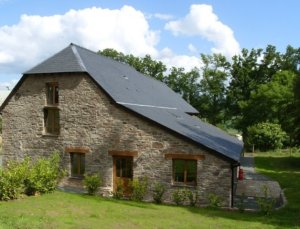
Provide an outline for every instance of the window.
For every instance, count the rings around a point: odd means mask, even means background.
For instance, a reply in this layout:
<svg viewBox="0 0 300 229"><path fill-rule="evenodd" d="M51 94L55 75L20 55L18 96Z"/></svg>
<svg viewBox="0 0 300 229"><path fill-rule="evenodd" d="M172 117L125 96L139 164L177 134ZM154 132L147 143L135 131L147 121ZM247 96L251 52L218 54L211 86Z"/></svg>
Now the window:
<svg viewBox="0 0 300 229"><path fill-rule="evenodd" d="M72 153L70 154L71 158L71 176L74 177L79 177L79 178L83 177L85 170L85 154L81 153Z"/></svg>
<svg viewBox="0 0 300 229"><path fill-rule="evenodd" d="M118 157L120 158L115 158L116 168L116 177L128 178L132 178L133 176L133 158L131 157Z"/></svg>
<svg viewBox="0 0 300 229"><path fill-rule="evenodd" d="M59 134L60 129L59 120L59 110L56 108L44 108L44 116L45 132L51 134Z"/></svg>
<svg viewBox="0 0 300 229"><path fill-rule="evenodd" d="M47 103L44 109L44 123L45 131L47 134L51 134L58 135L60 130L59 120L60 118L58 106L59 100L59 92L58 83L54 82L50 83L46 83L46 91Z"/></svg>
<svg viewBox="0 0 300 229"><path fill-rule="evenodd" d="M48 83L46 84L47 94L47 105L58 105L59 101L59 92L58 83Z"/></svg>
<svg viewBox="0 0 300 229"><path fill-rule="evenodd" d="M197 169L197 161L195 160L187 160L177 159L173 159L173 182L177 183L181 183L189 185L196 185Z"/></svg>

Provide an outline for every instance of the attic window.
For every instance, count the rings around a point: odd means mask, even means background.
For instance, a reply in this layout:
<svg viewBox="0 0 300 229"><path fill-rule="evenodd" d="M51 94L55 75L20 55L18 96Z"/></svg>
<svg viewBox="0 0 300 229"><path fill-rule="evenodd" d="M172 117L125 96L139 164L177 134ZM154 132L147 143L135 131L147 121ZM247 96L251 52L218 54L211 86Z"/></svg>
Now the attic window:
<svg viewBox="0 0 300 229"><path fill-rule="evenodd" d="M58 83L56 82L52 82L50 83L46 83L46 99L47 97L46 105L44 108L44 128L45 134L55 135L59 135L60 130L60 126L59 122L60 118L58 105L59 103L59 90Z"/></svg>
<svg viewBox="0 0 300 229"><path fill-rule="evenodd" d="M58 105L59 101L59 90L58 83L54 82L52 83L47 83L46 85L47 101L47 105Z"/></svg>

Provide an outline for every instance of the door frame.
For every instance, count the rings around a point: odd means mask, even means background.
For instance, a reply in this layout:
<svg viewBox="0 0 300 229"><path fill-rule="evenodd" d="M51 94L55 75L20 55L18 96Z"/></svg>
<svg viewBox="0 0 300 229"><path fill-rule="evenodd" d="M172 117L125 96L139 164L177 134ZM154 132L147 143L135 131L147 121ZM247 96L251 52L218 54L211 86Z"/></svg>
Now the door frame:
<svg viewBox="0 0 300 229"><path fill-rule="evenodd" d="M113 156L113 190L115 193L117 186L117 178L118 180L117 173L117 168L116 163L117 159L123 159L121 158L131 159L132 161L131 165L131 169L132 177L127 179L133 179L133 156L122 156L124 155L120 156L117 155Z"/></svg>

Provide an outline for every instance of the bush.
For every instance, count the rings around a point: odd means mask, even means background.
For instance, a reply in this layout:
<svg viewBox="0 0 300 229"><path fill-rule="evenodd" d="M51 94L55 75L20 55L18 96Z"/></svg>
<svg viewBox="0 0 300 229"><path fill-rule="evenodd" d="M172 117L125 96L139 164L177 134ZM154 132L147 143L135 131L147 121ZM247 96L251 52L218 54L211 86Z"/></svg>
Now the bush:
<svg viewBox="0 0 300 229"><path fill-rule="evenodd" d="M145 177L144 177L140 179L134 179L130 182L129 186L130 186L132 190L131 199L135 201L141 201L143 200L145 195L146 195L148 184L148 179Z"/></svg>
<svg viewBox="0 0 300 229"><path fill-rule="evenodd" d="M101 179L99 175L95 174L91 175L86 175L83 181L85 189L86 189L89 195L95 195L101 185Z"/></svg>
<svg viewBox="0 0 300 229"><path fill-rule="evenodd" d="M6 168L0 172L0 200L7 200L16 199L20 197L20 196L24 191L24 178L28 177L29 165L29 160L27 159L20 163L14 162L12 161L8 163Z"/></svg>
<svg viewBox="0 0 300 229"><path fill-rule="evenodd" d="M24 180L25 188L25 193L28 195L33 195L36 193L47 193L55 190L57 186L59 179L63 176L63 172L60 170L59 166L60 158L58 152L55 152L50 159L44 158L39 159L37 162L32 165L30 169L29 174Z"/></svg>
<svg viewBox="0 0 300 229"><path fill-rule="evenodd" d="M217 208L221 206L222 202L222 201L221 197L215 194L212 193L208 194L209 206L209 207L213 208Z"/></svg>
<svg viewBox="0 0 300 229"><path fill-rule="evenodd" d="M162 203L163 196L166 190L166 188L163 184L159 183L155 183L153 189L153 199L155 203L160 204Z"/></svg>
<svg viewBox="0 0 300 229"><path fill-rule="evenodd" d="M185 189L175 189L177 190L173 191L172 196L172 198L176 205L183 205L184 201L187 199L187 195L185 194L187 194Z"/></svg>
<svg viewBox="0 0 300 229"><path fill-rule="evenodd" d="M1 170L0 175L0 200L7 200L19 198L21 194L34 195L36 192L43 193L54 191L56 187L59 179L64 173L59 169L59 154L55 152L50 159L39 159L36 163L31 162L29 158L25 158L25 160L21 162L9 162L5 169Z"/></svg>
<svg viewBox="0 0 300 229"><path fill-rule="evenodd" d="M275 199L271 197L269 197L269 190L268 186L264 185L262 188L263 194L264 192L264 197L257 198L257 202L260 208L260 211L265 215L270 215L274 207L275 203Z"/></svg>
<svg viewBox="0 0 300 229"><path fill-rule="evenodd" d="M123 198L124 194L124 191L123 184L122 180L118 180L116 183L116 189L113 193L113 197L117 199L119 199Z"/></svg>
<svg viewBox="0 0 300 229"><path fill-rule="evenodd" d="M197 192L193 192L190 190L186 190L186 194L189 200L189 202L190 206L194 207L194 205L195 207L198 201L198 194Z"/></svg>
<svg viewBox="0 0 300 229"><path fill-rule="evenodd" d="M263 151L281 148L283 146L283 142L287 140L287 134L282 130L280 125L273 123L266 122L264 123L259 123L250 127L249 126L247 130L248 134L248 143L253 145L253 144L258 148Z"/></svg>

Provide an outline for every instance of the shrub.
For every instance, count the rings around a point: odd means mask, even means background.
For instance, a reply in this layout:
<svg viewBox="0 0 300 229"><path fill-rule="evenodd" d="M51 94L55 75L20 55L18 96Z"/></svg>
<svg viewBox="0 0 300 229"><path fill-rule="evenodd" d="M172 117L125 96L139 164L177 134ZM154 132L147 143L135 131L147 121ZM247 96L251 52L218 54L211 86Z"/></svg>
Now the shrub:
<svg viewBox="0 0 300 229"><path fill-rule="evenodd" d="M124 194L123 184L122 180L118 180L116 183L116 188L114 192L113 193L113 197L117 199L119 199L123 198Z"/></svg>
<svg viewBox="0 0 300 229"><path fill-rule="evenodd" d="M275 199L271 197L269 197L269 189L265 184L262 188L263 194L264 192L264 197L257 198L257 202L260 208L260 211L265 215L270 215L274 207L275 203Z"/></svg>
<svg viewBox="0 0 300 229"><path fill-rule="evenodd" d="M222 202L222 201L221 197L215 194L212 193L208 194L209 206L209 207L213 208L217 208L221 206Z"/></svg>
<svg viewBox="0 0 300 229"><path fill-rule="evenodd" d="M160 204L162 203L163 196L166 190L166 188L163 184L159 183L155 183L153 189L153 199L155 203Z"/></svg>
<svg viewBox="0 0 300 229"><path fill-rule="evenodd" d="M145 195L146 195L148 184L148 179L145 177L144 177L140 179L134 179L130 182L129 186L130 186L132 190L131 199L135 201L141 201L143 200Z"/></svg>
<svg viewBox="0 0 300 229"><path fill-rule="evenodd" d="M59 166L60 158L58 152L55 152L52 156L52 157L48 159L44 158L39 159L38 161L31 166L29 174L24 180L25 188L25 193L28 195L33 195L38 192L39 193L47 193L55 190L57 186L59 180L63 175L64 174L62 170L60 170Z"/></svg>
<svg viewBox="0 0 300 229"><path fill-rule="evenodd" d="M99 175L95 174L91 175L86 175L83 181L85 189L86 189L89 195L95 195L101 185L101 179Z"/></svg>
<svg viewBox="0 0 300 229"><path fill-rule="evenodd" d="M253 144L258 148L263 151L280 148L283 146L283 142L287 140L287 134L282 130L280 125L273 123L266 122L264 123L259 123L250 127L249 126L247 130L248 134L248 142L249 144Z"/></svg>
<svg viewBox="0 0 300 229"><path fill-rule="evenodd" d="M197 192L193 192L190 190L186 190L186 194L189 200L189 202L190 206L194 207L194 205L195 207L198 201L198 194Z"/></svg>
<svg viewBox="0 0 300 229"><path fill-rule="evenodd" d="M178 189L174 190L172 194L172 198L176 205L183 205L184 201L187 199L186 190L184 189Z"/></svg>
<svg viewBox="0 0 300 229"><path fill-rule="evenodd" d="M59 154L55 152L50 159L40 159L35 163L31 162L30 158L26 158L21 162L9 162L5 169L1 170L0 175L0 200L6 200L19 198L22 193L29 195L34 195L36 192L43 193L49 192L55 190L58 180L63 174L59 167Z"/></svg>
<svg viewBox="0 0 300 229"><path fill-rule="evenodd" d="M26 159L24 161L20 163L14 162L12 161L8 163L6 168L5 169L0 171L0 200L5 200L16 199L20 197L20 196L24 191L24 178L28 177L29 165L29 161L30 160Z"/></svg>

